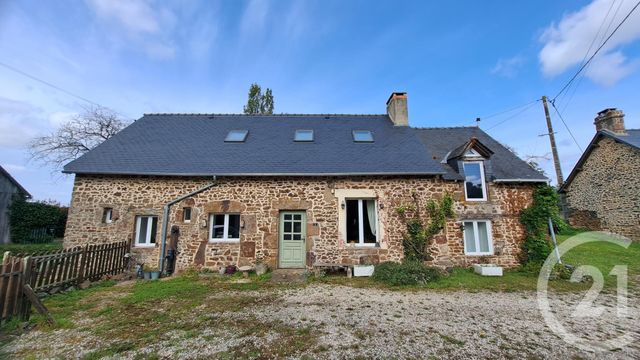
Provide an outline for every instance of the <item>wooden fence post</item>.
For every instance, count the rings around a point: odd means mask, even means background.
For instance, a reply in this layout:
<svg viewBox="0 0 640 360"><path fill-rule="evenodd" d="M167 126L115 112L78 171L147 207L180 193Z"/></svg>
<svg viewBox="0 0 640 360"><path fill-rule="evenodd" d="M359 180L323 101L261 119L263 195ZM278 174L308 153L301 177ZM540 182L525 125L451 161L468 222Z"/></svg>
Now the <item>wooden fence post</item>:
<svg viewBox="0 0 640 360"><path fill-rule="evenodd" d="M82 250L81 254L79 271L78 276L78 285L82 284L84 280L84 276L85 268L87 260L87 255L88 251L87 250L89 245L85 245Z"/></svg>
<svg viewBox="0 0 640 360"><path fill-rule="evenodd" d="M23 265L23 273L21 285L21 289L24 289L25 285L30 285L31 281L32 271L32 264L33 266L32 257L28 256L22 259ZM30 317L31 307L31 303L26 295L23 292L21 302L21 311L20 316L22 321L28 321Z"/></svg>

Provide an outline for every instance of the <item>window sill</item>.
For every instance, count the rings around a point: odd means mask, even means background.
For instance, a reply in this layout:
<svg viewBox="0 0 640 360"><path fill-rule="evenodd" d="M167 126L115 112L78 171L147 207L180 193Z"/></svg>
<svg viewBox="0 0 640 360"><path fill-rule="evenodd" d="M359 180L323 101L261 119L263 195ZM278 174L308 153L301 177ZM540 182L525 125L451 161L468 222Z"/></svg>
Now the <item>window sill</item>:
<svg viewBox="0 0 640 360"><path fill-rule="evenodd" d="M485 198L486 199L470 199L466 198L465 200L469 202L486 202L489 201Z"/></svg>
<svg viewBox="0 0 640 360"><path fill-rule="evenodd" d="M134 244L133 248L155 248L156 246L156 244Z"/></svg>
<svg viewBox="0 0 640 360"><path fill-rule="evenodd" d="M348 248L362 248L367 249L376 248L380 248L380 244L379 243L371 244L358 244L348 243L346 244Z"/></svg>
<svg viewBox="0 0 640 360"><path fill-rule="evenodd" d="M211 244L216 243L240 243L240 239L210 239L208 242Z"/></svg>
<svg viewBox="0 0 640 360"><path fill-rule="evenodd" d="M478 257L485 256L494 256L495 254L491 252L492 253L465 253L465 256L474 256Z"/></svg>

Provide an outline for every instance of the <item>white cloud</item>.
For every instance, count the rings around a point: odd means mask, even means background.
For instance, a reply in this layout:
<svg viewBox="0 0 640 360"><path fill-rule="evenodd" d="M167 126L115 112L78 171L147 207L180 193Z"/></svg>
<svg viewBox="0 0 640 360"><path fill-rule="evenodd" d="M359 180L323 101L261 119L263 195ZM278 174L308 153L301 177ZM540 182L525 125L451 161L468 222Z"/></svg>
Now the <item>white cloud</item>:
<svg viewBox="0 0 640 360"><path fill-rule="evenodd" d="M168 40L175 25L176 19L172 11L154 2L149 1L87 0L88 5L98 17L107 23L107 31L112 34L120 34L135 46L145 51L150 57L160 59L169 59L175 56L176 50L172 42Z"/></svg>
<svg viewBox="0 0 640 360"><path fill-rule="evenodd" d="M555 76L562 73L571 67L581 63L593 40L597 35L597 40L591 49L589 56L599 47L601 43L613 30L631 10L635 2L621 0L620 9L615 3L603 27L598 34L605 16L612 5L610 0L594 0L589 4L575 12L564 15L559 23L550 25L544 32L540 39L545 44L539 54L539 58L543 73L547 76ZM589 78L600 85L611 85L628 75L636 68L637 61L627 59L620 50L621 46L635 41L640 38L640 11L637 11L628 19L593 60L585 74ZM609 21L613 21L606 36L601 35L607 28Z"/></svg>
<svg viewBox="0 0 640 360"><path fill-rule="evenodd" d="M251 37L260 31L264 27L269 10L269 2L262 0L252 0L246 7L241 19L240 26L243 36Z"/></svg>
<svg viewBox="0 0 640 360"><path fill-rule="evenodd" d="M8 164L6 163L1 166L10 173L12 173L23 172L27 170L27 167L22 165L14 164Z"/></svg>
<svg viewBox="0 0 640 360"><path fill-rule="evenodd" d="M27 103L0 97L0 147L11 148L20 148L27 144L39 131L39 122L41 122L41 111L37 108Z"/></svg>
<svg viewBox="0 0 640 360"><path fill-rule="evenodd" d="M510 58L502 59L504 58L499 59L498 61L491 71L492 74L508 78L512 78L516 76L519 70L525 62L525 58L521 55L517 55Z"/></svg>
<svg viewBox="0 0 640 360"><path fill-rule="evenodd" d="M66 112L60 111L58 112L54 112L49 115L49 122L52 127L56 128L63 124L67 123L68 122L74 118L77 114L76 112Z"/></svg>

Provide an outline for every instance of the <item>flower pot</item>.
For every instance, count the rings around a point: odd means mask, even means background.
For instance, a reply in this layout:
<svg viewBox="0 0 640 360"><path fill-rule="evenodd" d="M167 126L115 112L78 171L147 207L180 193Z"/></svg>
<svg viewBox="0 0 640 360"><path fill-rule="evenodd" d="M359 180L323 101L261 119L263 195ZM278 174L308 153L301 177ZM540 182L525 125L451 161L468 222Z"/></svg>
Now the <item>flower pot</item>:
<svg viewBox="0 0 640 360"><path fill-rule="evenodd" d="M374 265L354 265L353 274L354 276L359 277L369 277L373 275L374 271Z"/></svg>
<svg viewBox="0 0 640 360"><path fill-rule="evenodd" d="M153 271L149 273L151 274L150 275L152 280L156 280L159 279L160 275L160 271Z"/></svg>
<svg viewBox="0 0 640 360"><path fill-rule="evenodd" d="M473 264L474 272L483 276L502 276L503 274L503 268L494 264Z"/></svg>
<svg viewBox="0 0 640 360"><path fill-rule="evenodd" d="M151 272L147 271L145 271L143 272L144 276L144 279L147 280L151 279Z"/></svg>

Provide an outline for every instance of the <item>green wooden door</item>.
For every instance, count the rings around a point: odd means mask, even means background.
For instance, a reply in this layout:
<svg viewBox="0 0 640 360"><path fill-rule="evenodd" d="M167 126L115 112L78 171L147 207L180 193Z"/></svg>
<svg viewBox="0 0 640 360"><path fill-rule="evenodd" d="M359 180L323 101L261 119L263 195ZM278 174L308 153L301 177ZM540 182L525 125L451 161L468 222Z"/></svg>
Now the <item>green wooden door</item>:
<svg viewBox="0 0 640 360"><path fill-rule="evenodd" d="M279 244L279 268L304 268L306 256L306 214L303 212L280 212Z"/></svg>

